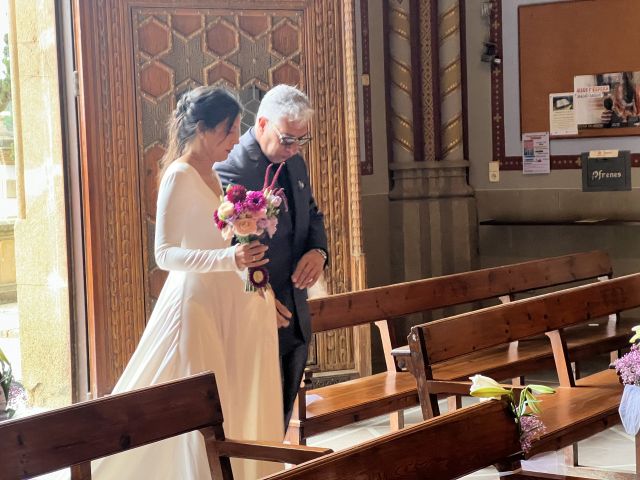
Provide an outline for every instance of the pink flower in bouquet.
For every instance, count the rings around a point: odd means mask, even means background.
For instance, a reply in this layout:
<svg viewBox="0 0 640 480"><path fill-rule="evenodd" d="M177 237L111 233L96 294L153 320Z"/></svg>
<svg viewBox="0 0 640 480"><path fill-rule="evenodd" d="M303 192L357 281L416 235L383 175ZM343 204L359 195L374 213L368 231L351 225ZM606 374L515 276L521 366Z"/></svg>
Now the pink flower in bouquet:
<svg viewBox="0 0 640 480"><path fill-rule="evenodd" d="M269 219L266 228L267 233L271 239L275 233L277 228L278 221L277 217L273 217Z"/></svg>
<svg viewBox="0 0 640 480"><path fill-rule="evenodd" d="M214 213L214 221L219 229L222 230L227 226L227 223L219 218L218 212L217 209Z"/></svg>
<svg viewBox="0 0 640 480"><path fill-rule="evenodd" d="M253 212L257 212L262 210L266 208L267 203L265 199L264 195L262 191L249 191L247 195L245 202L246 207L249 211Z"/></svg>
<svg viewBox="0 0 640 480"><path fill-rule="evenodd" d="M251 212L252 217L256 219L256 221L263 220L268 218L267 209L262 209L257 211Z"/></svg>
<svg viewBox="0 0 640 480"><path fill-rule="evenodd" d="M257 234L257 223L255 218L248 217L237 219L233 224L233 228L235 236L248 236Z"/></svg>
<svg viewBox="0 0 640 480"><path fill-rule="evenodd" d="M229 201L235 204L237 203L241 203L245 201L247 195L247 191L245 187L241 185L232 185L228 188L226 196Z"/></svg>
<svg viewBox="0 0 640 480"><path fill-rule="evenodd" d="M236 212L234 204L228 201L223 201L217 210L217 214L219 219L223 221L228 221L229 219L239 212Z"/></svg>
<svg viewBox="0 0 640 480"><path fill-rule="evenodd" d="M271 205L272 205L277 208L278 207L281 205L282 201L282 197L278 195L270 195L269 202L270 200Z"/></svg>
<svg viewBox="0 0 640 480"><path fill-rule="evenodd" d="M256 218L257 224L257 228L260 230L265 230L267 227L269 223L269 221L266 217L266 215L259 218Z"/></svg>

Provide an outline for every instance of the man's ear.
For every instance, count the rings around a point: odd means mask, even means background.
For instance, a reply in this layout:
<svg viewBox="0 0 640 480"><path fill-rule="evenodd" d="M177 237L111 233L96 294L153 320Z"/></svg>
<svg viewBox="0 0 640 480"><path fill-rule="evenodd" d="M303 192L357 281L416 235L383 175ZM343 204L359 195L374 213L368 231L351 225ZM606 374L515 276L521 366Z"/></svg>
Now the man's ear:
<svg viewBox="0 0 640 480"><path fill-rule="evenodd" d="M257 126L260 133L262 133L265 131L268 120L266 117L259 117L257 121Z"/></svg>

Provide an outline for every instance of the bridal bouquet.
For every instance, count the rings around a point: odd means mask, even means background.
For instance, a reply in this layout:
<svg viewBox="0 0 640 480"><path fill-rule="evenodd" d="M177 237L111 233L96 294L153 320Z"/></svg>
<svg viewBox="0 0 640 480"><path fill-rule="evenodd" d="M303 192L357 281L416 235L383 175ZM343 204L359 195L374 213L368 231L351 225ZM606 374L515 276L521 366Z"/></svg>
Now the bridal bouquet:
<svg viewBox="0 0 640 480"><path fill-rule="evenodd" d="M631 328L634 334L630 340L632 344L630 351L615 361L613 365L620 378L620 382L624 384L624 389L619 408L619 413L626 432L631 435L636 435L640 429L640 345L637 343L640 338L640 325Z"/></svg>
<svg viewBox="0 0 640 480"><path fill-rule="evenodd" d="M532 442L537 439L545 432L546 428L537 415L541 412L537 404L541 401L536 398L536 394L551 394L556 392L553 388L541 385L528 385L521 390L518 403L516 404L513 389L508 389L499 384L494 380L488 377L480 375L476 375L470 378L472 385L470 391L471 396L483 398L494 398L499 399L505 397L511 411L518 426L520 434L520 441L522 449L526 454L531 448Z"/></svg>
<svg viewBox="0 0 640 480"><path fill-rule="evenodd" d="M217 226L222 232L223 238L228 239L233 236L238 243L249 243L267 234L271 239L276 232L278 221L278 215L282 206L287 209L286 197L282 188L276 190L275 185L283 164L279 166L270 185L268 181L269 173L274 164L269 164L265 174L265 180L261 191L251 191L240 185L229 185L219 207L214 213L214 219ZM244 291L256 291L266 287L269 280L268 270L264 267L250 267L248 271L248 275Z"/></svg>

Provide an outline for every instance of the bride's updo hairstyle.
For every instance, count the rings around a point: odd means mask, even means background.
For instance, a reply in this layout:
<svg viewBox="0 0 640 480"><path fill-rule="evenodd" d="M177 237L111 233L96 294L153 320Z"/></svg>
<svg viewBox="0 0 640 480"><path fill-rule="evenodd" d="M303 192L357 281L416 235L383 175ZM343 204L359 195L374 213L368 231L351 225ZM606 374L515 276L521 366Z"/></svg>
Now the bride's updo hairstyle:
<svg viewBox="0 0 640 480"><path fill-rule="evenodd" d="M158 180L159 182L167 168L173 161L182 156L186 148L199 131L207 131L215 128L224 121L228 134L231 129L235 120L242 111L242 107L234 95L224 88L207 86L201 86L185 93L180 98L168 124L168 137L166 153L160 161Z"/></svg>

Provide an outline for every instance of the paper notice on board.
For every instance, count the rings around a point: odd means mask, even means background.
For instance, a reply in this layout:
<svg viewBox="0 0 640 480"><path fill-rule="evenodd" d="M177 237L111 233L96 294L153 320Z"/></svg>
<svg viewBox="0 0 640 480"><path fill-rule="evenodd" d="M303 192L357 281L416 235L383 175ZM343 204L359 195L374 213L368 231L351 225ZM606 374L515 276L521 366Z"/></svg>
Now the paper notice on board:
<svg viewBox="0 0 640 480"><path fill-rule="evenodd" d="M553 93L549 95L549 106L550 130L549 134L552 136L573 135L578 135L578 130L576 120L574 105L574 96L572 91L567 93Z"/></svg>
<svg viewBox="0 0 640 480"><path fill-rule="evenodd" d="M550 165L549 132L537 132L533 133L523 133L522 138L523 174L539 174L550 173Z"/></svg>

